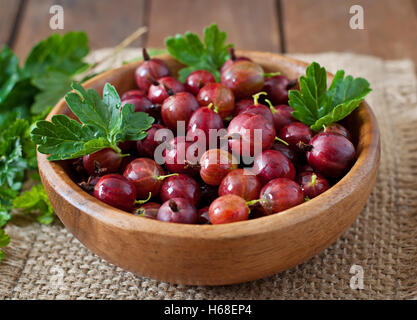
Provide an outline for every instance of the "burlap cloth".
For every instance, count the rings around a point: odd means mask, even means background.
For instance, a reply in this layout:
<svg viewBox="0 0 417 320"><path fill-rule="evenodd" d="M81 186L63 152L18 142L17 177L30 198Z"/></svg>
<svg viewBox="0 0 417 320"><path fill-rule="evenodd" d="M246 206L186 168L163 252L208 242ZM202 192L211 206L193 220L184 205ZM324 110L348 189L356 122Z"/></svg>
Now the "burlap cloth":
<svg viewBox="0 0 417 320"><path fill-rule="evenodd" d="M5 250L7 257L0 267L0 299L359 299L417 299L417 89L414 65L410 60L385 61L374 57L343 53L322 53L296 56L307 61L317 61L333 72L340 67L350 74L367 78L371 84L373 91L367 99L376 114L381 132L382 154L379 173L376 184L364 210L356 221L335 244L309 261L292 269L264 279L238 285L218 287L203 287L176 285L136 276L108 263L92 253L70 234L58 221L50 226L44 226L22 219L17 219L6 227L12 241ZM349 285L352 275L348 272L354 263L364 269L364 288L353 290ZM138 50L127 50L123 59L138 55ZM103 56L101 51L92 58ZM114 66L121 61L112 61Z"/></svg>

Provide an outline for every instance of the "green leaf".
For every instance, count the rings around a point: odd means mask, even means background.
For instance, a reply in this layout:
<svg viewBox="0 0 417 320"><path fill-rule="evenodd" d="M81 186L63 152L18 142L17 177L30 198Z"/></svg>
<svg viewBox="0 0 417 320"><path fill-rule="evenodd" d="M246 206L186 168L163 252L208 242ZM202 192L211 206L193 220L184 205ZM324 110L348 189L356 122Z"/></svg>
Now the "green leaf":
<svg viewBox="0 0 417 320"><path fill-rule="evenodd" d="M306 70L306 76L300 77L300 90L289 90L289 104L294 110L292 114L298 120L310 126L312 130L318 131L324 126L339 121L346 117L356 108L357 108L366 95L370 92L369 82L362 78L354 78L351 76L345 76L345 72L342 70L337 71L333 80L327 91L327 81L326 70L314 61Z"/></svg>
<svg viewBox="0 0 417 320"><path fill-rule="evenodd" d="M14 199L12 203L13 207L17 209L22 209L26 213L37 213L37 219L39 223L45 224L49 224L53 221L54 217L54 211L52 206L50 202L42 185L34 185L30 190L24 192L18 197Z"/></svg>
<svg viewBox="0 0 417 320"><path fill-rule="evenodd" d="M11 216L9 210L5 208L0 206L0 228L4 226L11 218Z"/></svg>
<svg viewBox="0 0 417 320"><path fill-rule="evenodd" d="M204 29L204 44L197 35L187 31L184 35L177 34L176 36L167 38L165 42L168 52L180 62L189 66L179 71L179 80L184 82L188 74L195 70L203 69L213 73L213 74L219 82L220 75L218 71L228 58L228 48L232 46L231 44L226 44L226 40L227 36L225 32L220 31L215 23Z"/></svg>
<svg viewBox="0 0 417 320"><path fill-rule="evenodd" d="M26 78L19 80L15 85L13 89L4 100L0 105L0 111L8 111L6 112L15 111L19 111L21 118L29 118L29 106L33 103L35 95L40 91L36 87L32 85L31 80L32 79Z"/></svg>
<svg viewBox="0 0 417 320"><path fill-rule="evenodd" d="M69 32L63 35L54 34L38 44L32 49L27 58L23 70L24 74L28 77L35 77L44 75L47 71L55 71L71 75L78 73L86 69L89 65L81 60L89 53L88 38L85 32Z"/></svg>
<svg viewBox="0 0 417 320"><path fill-rule="evenodd" d="M20 77L20 72L18 58L7 46L3 46L2 50L0 52L0 106L5 99L12 90L15 85Z"/></svg>
<svg viewBox="0 0 417 320"><path fill-rule="evenodd" d="M126 104L121 111L121 100L115 88L107 83L103 90L103 100L94 89L85 90L81 85L74 83L72 86L74 91L67 94L65 98L69 107L82 123L71 119L64 115L53 115L51 122L43 120L37 121L31 132L33 142L39 145L38 149L39 153L50 154L47 160L57 160L72 159L96 152L105 148L111 148L119 153L118 143L123 141L144 139L146 132L151 126L154 119L145 113L139 112L134 112L134 105Z"/></svg>
<svg viewBox="0 0 417 320"><path fill-rule="evenodd" d="M39 145L38 150L40 153L49 154L48 160L60 160L76 158L79 153L84 149L87 142L97 139L95 135L94 128L88 125L83 125L76 121L64 115L56 115L52 117L51 122L44 120L37 121L31 132L33 142Z"/></svg>
<svg viewBox="0 0 417 320"><path fill-rule="evenodd" d="M9 235L5 233L4 229L0 229L0 247L4 247L8 245L10 241L10 239Z"/></svg>
<svg viewBox="0 0 417 320"><path fill-rule="evenodd" d="M35 96L35 101L31 107L31 112L34 114L40 114L45 110L49 108L54 106L60 99L64 97L67 92L71 90L72 77L67 74L55 71L51 71L40 76L36 77L32 79L32 84L41 91Z"/></svg>
<svg viewBox="0 0 417 320"><path fill-rule="evenodd" d="M28 121L17 118L17 113L12 112L8 114L0 117L0 185L4 186L6 189L9 188L16 191L20 189L24 176L24 171L27 167L27 163L23 156L23 150L22 141L25 141L27 132L29 125Z"/></svg>

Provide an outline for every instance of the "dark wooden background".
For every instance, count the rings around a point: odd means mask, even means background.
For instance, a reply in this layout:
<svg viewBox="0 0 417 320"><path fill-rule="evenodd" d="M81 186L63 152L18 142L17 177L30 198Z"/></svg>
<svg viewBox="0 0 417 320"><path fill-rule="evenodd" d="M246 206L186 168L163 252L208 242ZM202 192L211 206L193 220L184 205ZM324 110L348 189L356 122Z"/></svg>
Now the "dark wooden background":
<svg viewBox="0 0 417 320"><path fill-rule="evenodd" d="M33 45L53 32L49 27L50 14L48 9L54 4L61 4L64 9L65 31L74 30L85 30L89 35L92 49L114 46L140 26L145 25L149 27L148 34L135 42L134 46L163 47L163 41L166 36L184 32L188 30L201 33L202 28L212 22L217 22L221 28L228 32L229 39L237 48L287 53L303 52L308 53L328 51L348 51L374 55L388 59L411 58L417 66L417 0L177 0L0 0L0 44L7 44L13 48L22 60ZM364 7L365 30L353 30L349 28L349 7L355 3Z"/></svg>

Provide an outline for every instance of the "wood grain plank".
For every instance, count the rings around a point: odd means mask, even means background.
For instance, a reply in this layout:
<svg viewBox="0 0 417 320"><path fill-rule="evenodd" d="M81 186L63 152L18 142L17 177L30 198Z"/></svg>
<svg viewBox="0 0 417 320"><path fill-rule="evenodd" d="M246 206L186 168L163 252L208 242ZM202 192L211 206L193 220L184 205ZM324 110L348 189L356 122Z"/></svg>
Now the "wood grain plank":
<svg viewBox="0 0 417 320"><path fill-rule="evenodd" d="M201 35L204 27L214 22L216 22L221 30L225 30L228 34L228 41L235 44L235 47L239 49L248 49L265 51L280 52L279 32L277 20L276 8L274 0L263 0L260 5L259 1L245 0L216 0L206 1L184 0L151 0L150 17L150 29L148 47L163 47L165 37L178 33L183 33L186 31L191 31Z"/></svg>
<svg viewBox="0 0 417 320"><path fill-rule="evenodd" d="M12 33L16 17L19 9L20 1L12 0L0 0L0 47L8 43L10 36Z"/></svg>
<svg viewBox="0 0 417 320"><path fill-rule="evenodd" d="M282 7L284 19L284 29L287 52L303 52L348 51L379 56L388 59L411 58L417 65L417 16L413 0L401 0L397 1L387 0L342 0L338 1L326 0L282 0ZM364 30L352 30L349 26L349 21L352 15L348 9L355 4L361 5L364 9Z"/></svg>
<svg viewBox="0 0 417 320"><path fill-rule="evenodd" d="M41 1L29 0L26 7L15 43L14 48L17 53L21 58L26 56L34 44L57 31L50 29L49 24L51 16L49 12L50 5L59 4L64 8L64 30L59 30L58 33L64 33L71 30L81 30L86 31L89 37L91 49L115 46L138 28L146 23L147 13L147 0L141 0L134 1L128 0L106 0L94 1L72 0L45 0ZM132 46L142 46L145 41L143 37L134 42Z"/></svg>

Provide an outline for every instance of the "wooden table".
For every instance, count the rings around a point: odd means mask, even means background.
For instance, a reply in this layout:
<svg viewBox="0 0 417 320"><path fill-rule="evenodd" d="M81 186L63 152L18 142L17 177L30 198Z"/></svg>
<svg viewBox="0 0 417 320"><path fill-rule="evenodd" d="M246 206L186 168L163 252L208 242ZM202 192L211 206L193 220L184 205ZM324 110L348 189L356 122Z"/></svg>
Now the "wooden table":
<svg viewBox="0 0 417 320"><path fill-rule="evenodd" d="M228 31L229 41L235 44L236 48L287 53L303 52L308 53L328 51L348 51L379 56L388 59L411 58L417 66L417 0L245 0L58 0L0 0L0 43L5 43L13 48L22 60L34 44L54 32L49 26L50 17L49 8L54 4L62 5L64 9L64 31L73 30L85 30L89 36L92 49L114 46L140 26L145 25L149 27L148 34L135 42L135 46L163 47L166 36L184 32L188 30L201 33L203 27L213 22L217 22L221 29ZM352 16L348 9L355 4L361 5L364 10L364 30L351 30L348 23Z"/></svg>

